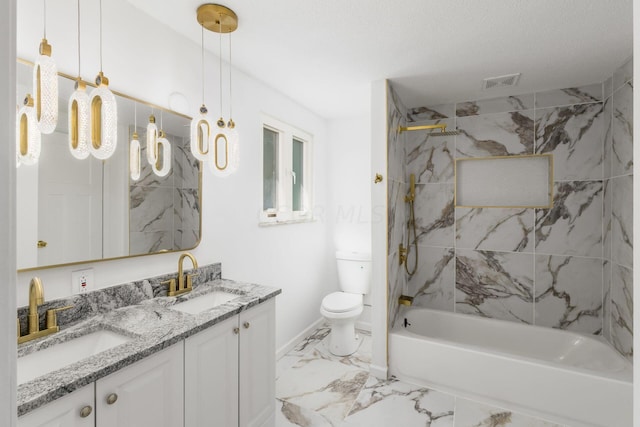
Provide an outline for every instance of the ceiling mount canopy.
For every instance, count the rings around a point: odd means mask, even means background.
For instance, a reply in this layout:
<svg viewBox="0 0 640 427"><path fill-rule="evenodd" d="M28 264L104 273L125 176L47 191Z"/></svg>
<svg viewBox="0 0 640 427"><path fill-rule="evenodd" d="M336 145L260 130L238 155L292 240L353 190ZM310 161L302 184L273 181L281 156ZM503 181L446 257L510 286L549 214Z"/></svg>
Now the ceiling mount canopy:
<svg viewBox="0 0 640 427"><path fill-rule="evenodd" d="M219 33L230 33L236 30L238 26L238 18L234 11L224 6L216 4L204 4L197 8L197 19L198 23L208 30Z"/></svg>

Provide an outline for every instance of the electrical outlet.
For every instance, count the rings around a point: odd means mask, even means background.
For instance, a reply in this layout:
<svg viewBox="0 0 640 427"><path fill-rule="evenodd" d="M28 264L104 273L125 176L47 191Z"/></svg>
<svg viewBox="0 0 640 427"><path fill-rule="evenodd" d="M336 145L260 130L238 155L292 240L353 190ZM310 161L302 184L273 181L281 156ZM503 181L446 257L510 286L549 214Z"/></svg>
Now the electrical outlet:
<svg viewBox="0 0 640 427"><path fill-rule="evenodd" d="M94 272L93 268L89 268L75 271L71 272L72 292L73 294L82 293L86 292L94 288Z"/></svg>

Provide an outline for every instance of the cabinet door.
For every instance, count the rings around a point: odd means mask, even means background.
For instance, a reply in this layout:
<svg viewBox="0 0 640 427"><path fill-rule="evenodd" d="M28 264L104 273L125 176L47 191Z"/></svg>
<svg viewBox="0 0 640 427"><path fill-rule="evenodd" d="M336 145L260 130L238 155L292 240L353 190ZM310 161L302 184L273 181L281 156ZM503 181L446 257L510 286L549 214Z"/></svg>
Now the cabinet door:
<svg viewBox="0 0 640 427"><path fill-rule="evenodd" d="M239 401L240 409L240 427L259 427L273 424L275 412L275 299L271 299L240 314L240 397Z"/></svg>
<svg viewBox="0 0 640 427"><path fill-rule="evenodd" d="M218 324L185 340L185 427L195 427L216 426L233 427L238 426L238 316L234 316Z"/></svg>
<svg viewBox="0 0 640 427"><path fill-rule="evenodd" d="M39 408L23 416L18 418L17 427L95 427L94 394L94 383L90 384ZM90 414L85 414L89 412L87 408L91 409Z"/></svg>
<svg viewBox="0 0 640 427"><path fill-rule="evenodd" d="M183 358L184 346L181 342L118 371L96 382L96 395L97 427L182 427L184 423L184 409Z"/></svg>

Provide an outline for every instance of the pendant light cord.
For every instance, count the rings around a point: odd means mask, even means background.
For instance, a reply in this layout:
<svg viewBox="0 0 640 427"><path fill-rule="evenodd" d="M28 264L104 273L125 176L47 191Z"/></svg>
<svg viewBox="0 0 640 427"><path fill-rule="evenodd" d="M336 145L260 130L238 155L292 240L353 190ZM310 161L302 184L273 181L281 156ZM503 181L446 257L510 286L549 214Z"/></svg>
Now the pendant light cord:
<svg viewBox="0 0 640 427"><path fill-rule="evenodd" d="M77 38L78 54L78 77L80 80L81 76L81 62L80 58L81 52L80 29L80 0L78 0L77 3L77 32L78 40Z"/></svg>
<svg viewBox="0 0 640 427"><path fill-rule="evenodd" d="M219 82L220 104L220 112L222 118L223 113L222 90L222 18L220 18L219 25Z"/></svg>
<svg viewBox="0 0 640 427"><path fill-rule="evenodd" d="M102 51L102 0L99 1L100 11L100 69L101 73L103 71L103 67L102 56L103 56Z"/></svg>
<svg viewBox="0 0 640 427"><path fill-rule="evenodd" d="M204 99L205 101L205 87L204 66L204 26L205 25L201 24L201 67L202 89L202 102L203 106L205 104Z"/></svg>
<svg viewBox="0 0 640 427"><path fill-rule="evenodd" d="M231 40L231 36L229 33L229 88L229 102L230 120L232 120L232 98L233 100L232 93L232 57Z"/></svg>
<svg viewBox="0 0 640 427"><path fill-rule="evenodd" d="M43 0L44 19L44 38L46 39L47 30L46 9L46 0Z"/></svg>

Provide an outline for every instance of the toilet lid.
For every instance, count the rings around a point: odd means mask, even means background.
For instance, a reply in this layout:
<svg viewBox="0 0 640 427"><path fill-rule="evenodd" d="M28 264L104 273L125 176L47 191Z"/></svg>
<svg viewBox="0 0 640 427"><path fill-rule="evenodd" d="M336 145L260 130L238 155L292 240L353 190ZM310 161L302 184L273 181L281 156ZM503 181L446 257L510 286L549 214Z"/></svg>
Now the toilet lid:
<svg viewBox="0 0 640 427"><path fill-rule="evenodd" d="M323 308L327 311L339 313L350 311L359 307L362 303L362 295L358 294L353 294L342 292L334 292L324 297L322 304Z"/></svg>

